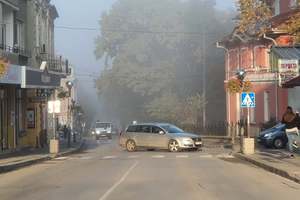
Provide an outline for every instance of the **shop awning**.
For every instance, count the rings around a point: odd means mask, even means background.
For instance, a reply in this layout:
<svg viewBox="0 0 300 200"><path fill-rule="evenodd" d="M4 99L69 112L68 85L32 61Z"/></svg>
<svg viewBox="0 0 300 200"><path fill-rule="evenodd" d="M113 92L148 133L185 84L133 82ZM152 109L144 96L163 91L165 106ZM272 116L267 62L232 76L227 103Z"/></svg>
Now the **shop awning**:
<svg viewBox="0 0 300 200"><path fill-rule="evenodd" d="M300 76L298 76L286 82L282 85L282 87L287 88L292 88L298 86L300 86Z"/></svg>
<svg viewBox="0 0 300 200"><path fill-rule="evenodd" d="M276 54L280 59L293 60L298 59L296 60L300 60L300 46L295 46L293 47L274 47L272 48L272 52Z"/></svg>
<svg viewBox="0 0 300 200"><path fill-rule="evenodd" d="M52 89L60 87L61 83L61 79L64 78L64 75L60 73L52 72L48 72L48 70L42 70L35 68L28 67L24 67L22 73L22 82L21 86L22 88L41 89Z"/></svg>
<svg viewBox="0 0 300 200"><path fill-rule="evenodd" d="M277 59L278 71L282 79L282 87L288 88L292 88L298 86L300 86L299 65L300 57L300 46L275 46L277 47L272 47L271 52L275 55Z"/></svg>

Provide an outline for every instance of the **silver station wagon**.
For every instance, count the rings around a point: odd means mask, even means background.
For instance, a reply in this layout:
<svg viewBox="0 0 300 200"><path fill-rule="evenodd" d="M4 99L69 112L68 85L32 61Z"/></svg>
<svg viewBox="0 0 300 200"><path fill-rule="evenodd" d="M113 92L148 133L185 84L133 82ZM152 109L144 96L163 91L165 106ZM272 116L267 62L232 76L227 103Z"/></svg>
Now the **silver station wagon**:
<svg viewBox="0 0 300 200"><path fill-rule="evenodd" d="M161 123L147 123L145 124L137 124L128 126L125 132L121 134L120 139L120 145L125 148L130 152L135 151L139 147L151 149L167 149L172 152L177 152L184 149L198 149L202 147L202 140L200 136L195 134L187 133L175 126L171 124Z"/></svg>

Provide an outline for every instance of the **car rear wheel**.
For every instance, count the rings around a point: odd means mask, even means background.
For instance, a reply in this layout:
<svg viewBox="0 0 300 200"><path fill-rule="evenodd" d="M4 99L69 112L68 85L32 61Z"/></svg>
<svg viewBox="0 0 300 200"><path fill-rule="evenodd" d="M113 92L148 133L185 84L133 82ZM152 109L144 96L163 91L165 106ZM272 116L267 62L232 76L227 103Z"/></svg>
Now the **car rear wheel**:
<svg viewBox="0 0 300 200"><path fill-rule="evenodd" d="M128 140L126 143L126 148L128 152L134 152L136 149L136 145L134 141L132 140Z"/></svg>
<svg viewBox="0 0 300 200"><path fill-rule="evenodd" d="M277 138L273 141L273 145L276 149L280 149L284 147L284 143L282 138Z"/></svg>
<svg viewBox="0 0 300 200"><path fill-rule="evenodd" d="M177 141L175 140L171 140L169 143L168 148L169 146L169 151L172 152L178 152L179 150L179 145Z"/></svg>

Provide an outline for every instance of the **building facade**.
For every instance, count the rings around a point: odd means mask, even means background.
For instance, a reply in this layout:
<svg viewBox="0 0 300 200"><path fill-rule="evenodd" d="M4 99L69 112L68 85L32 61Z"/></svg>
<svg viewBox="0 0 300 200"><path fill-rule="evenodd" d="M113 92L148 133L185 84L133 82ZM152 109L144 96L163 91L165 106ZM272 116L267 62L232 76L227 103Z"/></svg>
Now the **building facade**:
<svg viewBox="0 0 300 200"><path fill-rule="evenodd" d="M72 129L74 123L70 123L74 121L74 112L70 112L70 111L74 110L69 108L74 108L78 102L78 98L77 93L78 83L75 75L75 71L73 67L69 67L70 72L67 77L61 80L61 86L60 91L65 94L61 99L60 97L61 103L61 112L58 116L58 122L60 126L66 125L70 125ZM72 87L69 89L67 86L69 81L70 82L72 83Z"/></svg>
<svg viewBox="0 0 300 200"><path fill-rule="evenodd" d="M0 151L13 150L18 148L31 147L42 147L47 144L49 137L49 123L53 123L49 118L47 108L47 102L51 99L55 98L55 91L61 84L61 79L65 77L68 71L68 62L64 60L61 56L56 56L54 49L54 23L58 15L56 8L52 5L50 0L0 0L0 19L1 23L0 40L0 135L1 142L0 145Z"/></svg>
<svg viewBox="0 0 300 200"><path fill-rule="evenodd" d="M2 0L0 3L0 20L1 24L0 39L0 151L3 151L17 148L19 144L19 135L22 134L24 122L24 110L22 106L25 92L21 89L22 77L22 66L27 64L30 57L29 51L27 51L25 43L25 33L22 25L24 22L25 15L20 10L19 3L23 1L13 0Z"/></svg>
<svg viewBox="0 0 300 200"><path fill-rule="evenodd" d="M226 60L225 69L226 73L225 82L225 89L230 81L230 80L235 79L237 70L242 69L246 70L246 81L251 82L252 86L251 90L256 93L256 108L250 108L250 122L254 125L258 126L271 120L280 120L284 112L286 107L289 103L289 92L286 88L282 87L283 82L287 80L282 79L278 59L275 55L276 54L275 47L289 47L294 45L293 37L286 33L280 30L280 25L284 24L290 17L299 12L299 7L296 6L296 1L290 0L269 0L267 3L273 11L273 15L274 15L270 21L272 28L269 29L266 34L259 38L252 39L246 35L238 33L235 28L232 34L225 38L222 42L218 43L219 47L225 49L226 53ZM236 93L231 93L227 88L226 91L227 122L238 122L247 117L247 110L241 109L240 106L241 103L240 94Z"/></svg>

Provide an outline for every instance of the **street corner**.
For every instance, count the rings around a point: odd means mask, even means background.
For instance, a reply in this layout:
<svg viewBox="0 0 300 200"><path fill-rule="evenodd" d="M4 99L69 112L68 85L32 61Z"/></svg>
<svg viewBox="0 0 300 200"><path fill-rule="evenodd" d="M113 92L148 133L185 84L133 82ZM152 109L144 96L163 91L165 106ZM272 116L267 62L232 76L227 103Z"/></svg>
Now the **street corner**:
<svg viewBox="0 0 300 200"><path fill-rule="evenodd" d="M299 176L300 172L298 167L288 162L284 161L271 161L271 158L263 158L253 155L245 155L241 153L234 153L233 155L237 158L248 162L249 163L261 168L267 171L280 176L288 179L300 184L300 180Z"/></svg>

